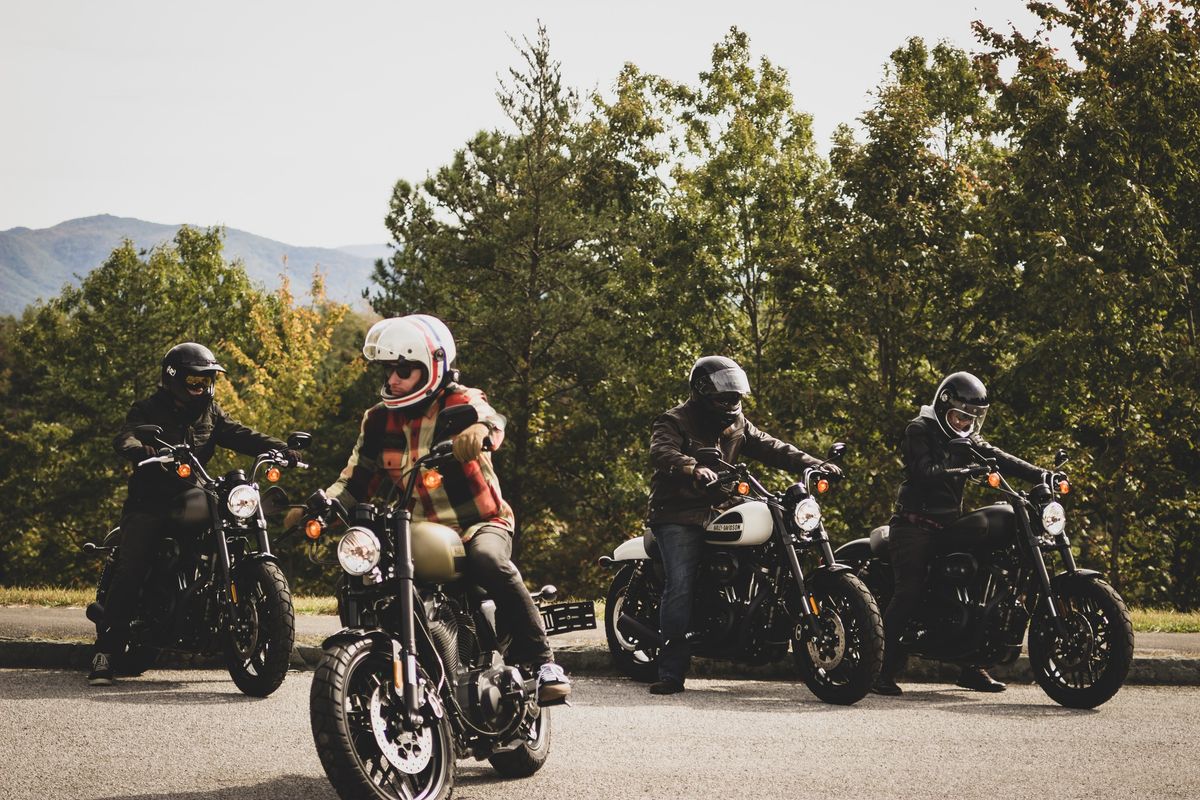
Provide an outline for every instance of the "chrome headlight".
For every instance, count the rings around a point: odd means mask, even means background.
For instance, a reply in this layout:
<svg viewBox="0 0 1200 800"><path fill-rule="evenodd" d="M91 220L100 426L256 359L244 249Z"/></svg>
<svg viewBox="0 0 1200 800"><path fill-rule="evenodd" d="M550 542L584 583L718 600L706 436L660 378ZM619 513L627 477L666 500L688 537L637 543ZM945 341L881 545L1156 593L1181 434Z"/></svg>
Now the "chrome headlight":
<svg viewBox="0 0 1200 800"><path fill-rule="evenodd" d="M813 531L819 526L821 519L821 513L819 505L812 497L804 499L796 505L793 514L794 521L801 531L808 533Z"/></svg>
<svg viewBox="0 0 1200 800"><path fill-rule="evenodd" d="M240 519L246 519L255 515L259 507L259 493L253 485L243 484L233 488L227 498L227 508L234 516Z"/></svg>
<svg viewBox="0 0 1200 800"><path fill-rule="evenodd" d="M342 568L351 575L360 576L370 572L380 561L380 544L378 538L369 530L359 527L352 527L343 535L338 545L337 552L338 561Z"/></svg>
<svg viewBox="0 0 1200 800"><path fill-rule="evenodd" d="M1042 511L1042 522L1045 532L1053 536L1057 536L1064 530L1066 521L1065 510L1063 506L1056 501L1052 501L1045 506Z"/></svg>

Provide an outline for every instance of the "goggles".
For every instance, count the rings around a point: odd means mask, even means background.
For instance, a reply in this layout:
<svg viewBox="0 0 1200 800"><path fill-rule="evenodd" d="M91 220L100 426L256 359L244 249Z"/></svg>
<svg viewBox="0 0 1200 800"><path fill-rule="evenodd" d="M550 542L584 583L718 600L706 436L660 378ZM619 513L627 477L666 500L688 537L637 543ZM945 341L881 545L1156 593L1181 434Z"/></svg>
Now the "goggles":
<svg viewBox="0 0 1200 800"><path fill-rule="evenodd" d="M215 379L213 375L205 374L203 375L189 375L185 376L184 381L188 388L200 388L207 389L212 387L215 383Z"/></svg>

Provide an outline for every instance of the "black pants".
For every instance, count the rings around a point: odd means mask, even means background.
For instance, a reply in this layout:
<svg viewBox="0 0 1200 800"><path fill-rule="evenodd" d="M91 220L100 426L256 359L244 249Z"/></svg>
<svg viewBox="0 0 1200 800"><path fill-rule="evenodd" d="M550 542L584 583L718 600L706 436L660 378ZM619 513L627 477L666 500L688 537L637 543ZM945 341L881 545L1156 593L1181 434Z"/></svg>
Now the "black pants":
<svg viewBox="0 0 1200 800"><path fill-rule="evenodd" d="M121 520L121 535L119 553L104 604L104 622L96 643L96 651L110 654L124 646L129 625L137 609L138 595L152 566L152 560L156 549L163 537L166 524L166 511L130 511Z"/></svg>
<svg viewBox="0 0 1200 800"><path fill-rule="evenodd" d="M922 599L926 584L929 566L935 551L936 537L939 532L911 525L898 525L892 524L889 534L889 555L893 572L894 584L893 594L884 615L885 643L884 676L891 678L902 667L905 654L899 640Z"/></svg>
<svg viewBox="0 0 1200 800"><path fill-rule="evenodd" d="M506 528L495 525L486 525L478 530L466 544L466 571L469 578L488 592L496 604L498 614L512 638L506 657L509 664L534 665L554 660L539 612L518 570L511 560L512 546L512 535Z"/></svg>

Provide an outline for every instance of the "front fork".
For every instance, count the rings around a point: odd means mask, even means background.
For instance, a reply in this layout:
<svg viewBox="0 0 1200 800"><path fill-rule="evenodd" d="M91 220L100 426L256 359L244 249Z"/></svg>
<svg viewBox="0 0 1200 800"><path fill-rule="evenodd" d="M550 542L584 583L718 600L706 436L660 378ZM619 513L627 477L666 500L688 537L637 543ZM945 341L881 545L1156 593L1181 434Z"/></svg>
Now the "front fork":
<svg viewBox="0 0 1200 800"><path fill-rule="evenodd" d="M1066 638L1067 630L1057 607L1057 600L1054 595L1050 578L1040 545L1033 534L1030 519L1023 503L1012 503L1019 531L1025 538L1027 548L1043 593L1050 618L1057 635ZM1069 567L1074 568L1074 562L1072 557L1069 562Z"/></svg>
<svg viewBox="0 0 1200 800"><path fill-rule="evenodd" d="M404 710L402 721L406 730L415 731L423 725L424 720L419 710L419 687L416 657L417 653L414 610L414 567L411 553L410 512L405 508L395 513L392 519L398 597L400 610L400 618L398 623L399 640L393 639L393 672L394 686L400 689Z"/></svg>
<svg viewBox="0 0 1200 800"><path fill-rule="evenodd" d="M808 639L815 647L818 643L819 628L815 610L815 601L807 590L801 566L799 562L798 554L789 534L782 528L777 528L781 543L788 560L800 597L801 614ZM828 564L833 564L833 557L831 548L827 539L821 543Z"/></svg>

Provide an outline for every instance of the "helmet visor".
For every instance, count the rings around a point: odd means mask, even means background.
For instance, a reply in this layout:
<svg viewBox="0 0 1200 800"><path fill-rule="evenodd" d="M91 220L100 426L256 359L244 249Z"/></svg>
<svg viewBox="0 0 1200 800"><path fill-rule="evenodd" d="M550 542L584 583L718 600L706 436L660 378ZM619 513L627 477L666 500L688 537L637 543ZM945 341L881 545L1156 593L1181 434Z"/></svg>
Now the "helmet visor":
<svg viewBox="0 0 1200 800"><path fill-rule="evenodd" d="M712 394L736 393L740 395L750 395L750 386L745 372L739 367L731 367L714 372L707 376L712 385Z"/></svg>
<svg viewBox="0 0 1200 800"><path fill-rule="evenodd" d="M976 406L955 403L946 411L945 420L950 429L962 436L967 436L979 433L987 414L987 407Z"/></svg>
<svg viewBox="0 0 1200 800"><path fill-rule="evenodd" d="M212 388L215 382L215 374L207 373L205 374L190 374L185 376L184 382L189 389L207 389Z"/></svg>

